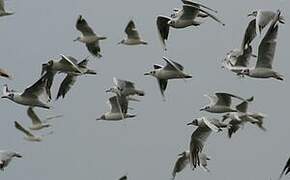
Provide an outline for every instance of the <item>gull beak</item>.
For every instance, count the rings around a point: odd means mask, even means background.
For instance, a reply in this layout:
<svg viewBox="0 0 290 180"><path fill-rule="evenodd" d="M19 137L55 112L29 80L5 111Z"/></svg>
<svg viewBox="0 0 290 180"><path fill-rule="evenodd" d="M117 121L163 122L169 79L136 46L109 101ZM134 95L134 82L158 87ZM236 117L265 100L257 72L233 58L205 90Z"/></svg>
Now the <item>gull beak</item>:
<svg viewBox="0 0 290 180"><path fill-rule="evenodd" d="M188 123L185 125L191 126L189 125L193 125L193 121Z"/></svg>
<svg viewBox="0 0 290 180"><path fill-rule="evenodd" d="M116 44L119 45L123 42L121 41Z"/></svg>
<svg viewBox="0 0 290 180"><path fill-rule="evenodd" d="M74 42L78 41L78 38L77 38L72 41Z"/></svg>
<svg viewBox="0 0 290 180"><path fill-rule="evenodd" d="M18 154L15 154L15 157L22 158L22 155Z"/></svg>
<svg viewBox="0 0 290 180"><path fill-rule="evenodd" d="M246 16L249 16L247 17L254 16L254 13L251 13Z"/></svg>
<svg viewBox="0 0 290 180"><path fill-rule="evenodd" d="M200 111L204 111L205 109L206 108L201 108Z"/></svg>
<svg viewBox="0 0 290 180"><path fill-rule="evenodd" d="M104 91L107 93L112 91L110 90L112 89L108 89Z"/></svg>
<svg viewBox="0 0 290 180"><path fill-rule="evenodd" d="M10 98L7 96L1 96L1 98Z"/></svg>
<svg viewBox="0 0 290 180"><path fill-rule="evenodd" d="M144 75L150 75L150 73L144 73Z"/></svg>

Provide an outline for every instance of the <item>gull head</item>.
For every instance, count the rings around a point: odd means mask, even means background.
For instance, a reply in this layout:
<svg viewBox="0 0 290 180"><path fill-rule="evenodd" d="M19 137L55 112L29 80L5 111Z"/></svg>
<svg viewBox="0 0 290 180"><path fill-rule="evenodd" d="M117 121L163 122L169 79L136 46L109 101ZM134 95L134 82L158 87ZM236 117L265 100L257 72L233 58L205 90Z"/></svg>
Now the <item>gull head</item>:
<svg viewBox="0 0 290 180"><path fill-rule="evenodd" d="M80 41L81 41L81 37L77 37L77 38L73 40L73 42Z"/></svg>
<svg viewBox="0 0 290 180"><path fill-rule="evenodd" d="M104 114L103 116L102 114L102 116L96 119L97 120L105 120L106 119Z"/></svg>
<svg viewBox="0 0 290 180"><path fill-rule="evenodd" d="M181 152L183 153L178 154L178 156L186 156L187 152L185 151Z"/></svg>
<svg viewBox="0 0 290 180"><path fill-rule="evenodd" d="M14 153L13 157L22 158L22 154L21 156L19 153Z"/></svg>
<svg viewBox="0 0 290 180"><path fill-rule="evenodd" d="M10 93L1 97L2 98L6 98L12 100L14 99L14 93Z"/></svg>
<svg viewBox="0 0 290 180"><path fill-rule="evenodd" d="M198 126L199 123L198 122L199 120L198 119L194 119L194 120L188 123L187 124L187 125L191 125Z"/></svg>
<svg viewBox="0 0 290 180"><path fill-rule="evenodd" d="M242 71L237 74L237 75L242 76L251 74L250 73L250 69L243 69Z"/></svg>
<svg viewBox="0 0 290 180"><path fill-rule="evenodd" d="M255 17L257 16L258 12L259 11L253 11L252 13L248 14L248 17L252 16Z"/></svg>
<svg viewBox="0 0 290 180"><path fill-rule="evenodd" d="M205 111L209 109L211 107L207 105L207 106L204 107L199 110L201 111Z"/></svg>
<svg viewBox="0 0 290 180"><path fill-rule="evenodd" d="M118 44L124 44L125 42L125 40L123 38L121 41L116 44L120 45Z"/></svg>
<svg viewBox="0 0 290 180"><path fill-rule="evenodd" d="M156 76L156 71L151 71L149 72L143 74L146 75Z"/></svg>

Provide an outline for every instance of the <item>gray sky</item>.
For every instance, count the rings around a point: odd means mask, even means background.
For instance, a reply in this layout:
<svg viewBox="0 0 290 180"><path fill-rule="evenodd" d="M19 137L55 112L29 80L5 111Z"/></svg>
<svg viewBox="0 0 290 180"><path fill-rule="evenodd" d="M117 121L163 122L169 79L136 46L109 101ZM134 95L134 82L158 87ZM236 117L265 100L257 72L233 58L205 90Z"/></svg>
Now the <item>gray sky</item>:
<svg viewBox="0 0 290 180"><path fill-rule="evenodd" d="M64 114L63 118L52 121L54 134L47 137L40 143L25 142L21 133L14 129L12 122L16 120L27 126L31 123L26 114L26 107L5 100L1 101L0 148L14 150L23 154L23 159L14 160L4 172L0 172L1 180L28 179L34 180L71 179L98 179L115 180L127 172L130 179L142 180L149 179L169 179L177 154L188 148L191 134L194 129L186 126L186 123L199 116L218 117L207 113L199 113L200 108L209 102L203 95L217 91L225 91L246 97L255 96L255 101L250 105L249 110L266 113L265 125L268 131L264 132L253 126L248 125L229 140L226 136L226 132L211 135L204 149L212 159L209 163L210 173L206 173L199 169L192 171L188 168L178 175L175 179L220 179L227 180L262 179L277 178L289 154L290 145L288 142L290 122L288 118L289 84L289 22L290 2L279 0L218 0L204 0L203 4L218 10L218 15L226 24L225 28L208 18L201 27L190 27L180 30L171 30L168 42L168 52L163 52L158 38L155 20L158 14L169 15L172 9L182 5L180 1L124 0L115 2L103 0L96 1L88 0L46 1L30 0L26 1L10 0L5 2L7 10L16 12L14 16L0 18L0 26L2 67L10 71L14 77L13 81L2 80L2 84L7 83L14 89L21 90L35 82L39 77L41 65L50 58L59 58L59 54L71 55L79 59L87 56L88 52L83 44L72 42L79 33L74 27L77 16L81 13L97 34L109 37L101 43L103 58L97 60L91 58L90 66L100 73L96 76L81 77L64 99L53 103L53 110L35 109L41 117L57 114ZM247 14L257 9L274 10L280 8L286 20L286 24L280 26L274 68L286 77L283 83L275 80L239 79L231 73L221 69L221 60L229 50L240 47L240 43L248 21ZM95 122L96 117L109 110L106 101L110 96L103 91L110 87L113 77L135 81L137 87L145 90L146 94L140 103L131 103L137 118L117 122ZM193 78L185 82L181 80L171 80L165 93L167 101L163 102L155 78L143 76L144 72L151 70L154 63L162 63L162 56L167 56L184 65L185 71L192 74ZM149 42L148 46L129 47L115 45L124 35L124 28L132 17L142 37ZM60 74L54 83L53 94L55 96L60 83L63 78ZM261 37L255 39L255 54ZM50 131L46 129L39 134Z"/></svg>

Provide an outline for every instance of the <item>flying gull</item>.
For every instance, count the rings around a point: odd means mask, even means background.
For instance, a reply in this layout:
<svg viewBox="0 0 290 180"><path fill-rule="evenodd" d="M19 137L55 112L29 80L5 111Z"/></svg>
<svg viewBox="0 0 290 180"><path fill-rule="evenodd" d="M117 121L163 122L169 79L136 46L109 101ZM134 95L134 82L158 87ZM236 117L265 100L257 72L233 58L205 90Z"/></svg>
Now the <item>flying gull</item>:
<svg viewBox="0 0 290 180"><path fill-rule="evenodd" d="M192 78L192 76L183 72L184 67L180 64L176 62L165 57L163 57L163 59L166 63L166 65L164 66L156 64L152 67L154 67L154 70L144 74L145 75L150 75L154 77L158 80L158 82L162 96L164 97L164 93L166 89L168 80L171 79L183 79Z"/></svg>
<svg viewBox="0 0 290 180"><path fill-rule="evenodd" d="M79 41L86 44L86 46L88 50L93 56L101 58L102 56L100 53L101 49L100 51L99 39L100 40L108 39L105 37L97 36L90 26L88 24L84 18L80 15L76 23L76 29L80 31L81 32L81 36L76 38L74 41Z"/></svg>

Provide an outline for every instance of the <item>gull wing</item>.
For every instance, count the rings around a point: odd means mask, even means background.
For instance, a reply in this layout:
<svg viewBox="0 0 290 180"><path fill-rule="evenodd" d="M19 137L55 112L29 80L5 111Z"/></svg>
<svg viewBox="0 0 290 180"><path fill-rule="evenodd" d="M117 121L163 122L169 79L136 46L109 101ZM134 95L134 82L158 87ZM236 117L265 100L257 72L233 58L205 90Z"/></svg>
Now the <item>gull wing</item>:
<svg viewBox="0 0 290 180"><path fill-rule="evenodd" d="M182 156L179 156L175 163L172 173L173 180L175 178L176 174L177 173L181 172L189 163L189 157L187 152L183 153L182 152Z"/></svg>
<svg viewBox="0 0 290 180"><path fill-rule="evenodd" d="M83 17L82 16L81 14L77 20L76 25L76 29L80 31L83 35L84 36L95 36L95 33L94 32Z"/></svg>
<svg viewBox="0 0 290 180"><path fill-rule="evenodd" d="M5 9L5 7L4 0L0 0L0 12L6 12Z"/></svg>
<svg viewBox="0 0 290 180"><path fill-rule="evenodd" d="M78 63L78 67L85 68L86 68L89 61L88 59L86 59L82 60L82 61Z"/></svg>
<svg viewBox="0 0 290 180"><path fill-rule="evenodd" d="M46 88L47 81L45 77L43 75L41 78L32 85L24 90L24 92L20 95L23 96L33 97L35 98L39 96L43 93Z"/></svg>
<svg viewBox="0 0 290 180"><path fill-rule="evenodd" d="M131 88L135 89L135 86L133 82L125 80L118 79L114 78L113 80L115 85L122 90L127 88Z"/></svg>
<svg viewBox="0 0 290 180"><path fill-rule="evenodd" d="M196 18L199 12L199 8L200 10L199 6L187 5L186 3L184 6L183 4L182 12L180 18L180 19L185 20L187 20L192 19L192 20Z"/></svg>
<svg viewBox="0 0 290 180"><path fill-rule="evenodd" d="M66 58L67 58L75 65L79 64L78 63L78 60L75 58L71 56L67 56Z"/></svg>
<svg viewBox="0 0 290 180"><path fill-rule="evenodd" d="M274 58L277 42L278 28L278 22L280 14L280 11L278 11L272 22L272 23L264 37L259 46L258 53L258 59L256 64L256 68L272 68L272 65Z"/></svg>
<svg viewBox="0 0 290 180"><path fill-rule="evenodd" d="M257 34L256 31L256 19L252 19L254 20L250 21L245 32L242 43L241 48L243 50L245 49L246 45L249 47L252 41L253 41Z"/></svg>
<svg viewBox="0 0 290 180"><path fill-rule="evenodd" d="M41 120L39 118L36 114L32 107L29 107L27 110L27 114L32 121L33 126L34 125L39 124L41 124Z"/></svg>
<svg viewBox="0 0 290 180"><path fill-rule="evenodd" d="M206 172L209 172L209 169L207 168L208 162L207 164L207 160L209 160L209 159L205 153L200 153L199 155L201 166Z"/></svg>
<svg viewBox="0 0 290 180"><path fill-rule="evenodd" d="M230 125L228 129L228 137L231 138L233 134L237 132L240 128L242 122L238 120L234 119L232 119L229 123Z"/></svg>
<svg viewBox="0 0 290 180"><path fill-rule="evenodd" d="M258 30L261 35L261 33L262 29L269 24L272 19L274 18L276 13L272 11L259 10L257 13L256 20L256 30Z"/></svg>
<svg viewBox="0 0 290 180"><path fill-rule="evenodd" d="M165 57L163 57L163 60L165 60L167 64L165 64L167 65L163 68L167 70L172 70L183 71L184 67L180 64L176 62Z"/></svg>
<svg viewBox="0 0 290 180"><path fill-rule="evenodd" d="M158 16L156 21L159 37L162 43L164 50L166 50L166 46L165 41L168 40L169 30L170 26L169 28L168 21L172 20L168 17L164 16Z"/></svg>
<svg viewBox="0 0 290 180"><path fill-rule="evenodd" d="M249 44L247 48L243 50L243 54L238 56L235 65L236 66L248 67L249 65L249 61L252 55L252 48Z"/></svg>
<svg viewBox="0 0 290 180"><path fill-rule="evenodd" d="M191 166L195 168L200 165L199 153L201 153L203 149L205 142L211 133L213 131L207 126L200 126L192 133L190 143L190 156Z"/></svg>
<svg viewBox="0 0 290 180"><path fill-rule="evenodd" d="M164 98L164 93L166 89L168 80L160 79L158 79L158 82L161 93Z"/></svg>
<svg viewBox="0 0 290 180"><path fill-rule="evenodd" d="M127 113L128 105L128 100L126 98L122 98L115 96L111 97L110 96L109 100L111 107L111 113L119 113L121 112L125 114Z"/></svg>
<svg viewBox="0 0 290 180"><path fill-rule="evenodd" d="M96 41L92 43L86 43L86 46L89 52L94 56L99 58L103 56L100 54L100 50L101 51L99 44L99 41Z"/></svg>
<svg viewBox="0 0 290 180"><path fill-rule="evenodd" d="M211 122L206 118L202 118L202 119L206 126L208 126L211 130L215 132L219 132L220 129Z"/></svg>
<svg viewBox="0 0 290 180"><path fill-rule="evenodd" d="M286 163L280 175L279 180L281 179L284 173L285 173L286 176L290 171L290 158L289 158Z"/></svg>
<svg viewBox="0 0 290 180"><path fill-rule="evenodd" d="M77 79L77 76L69 74L68 74L62 82L59 88L56 99L57 99L62 96L62 98L64 98L66 94L71 88L75 83Z"/></svg>
<svg viewBox="0 0 290 180"><path fill-rule="evenodd" d="M138 32L135 26L135 22L134 24L133 20L130 20L125 29L125 33L127 34L128 39L140 39Z"/></svg>
<svg viewBox="0 0 290 180"><path fill-rule="evenodd" d="M76 71L80 73L81 73L81 72L76 63L77 63L77 60L75 58L69 57L71 58L64 56L66 55L62 55L61 53L60 57L61 55L61 60L58 62L66 66L70 66L71 67Z"/></svg>
<svg viewBox="0 0 290 180"><path fill-rule="evenodd" d="M248 108L248 101L243 101L243 102L236 106L236 108L239 112L243 112L246 113Z"/></svg>
<svg viewBox="0 0 290 180"><path fill-rule="evenodd" d="M22 126L21 127L21 123L20 125L17 121L14 121L14 124L15 128L21 131L28 136L34 137L32 136L35 136L27 130Z"/></svg>
<svg viewBox="0 0 290 180"><path fill-rule="evenodd" d="M216 103L216 105L221 105L230 106L231 104L231 97L233 97L243 101L251 101L252 97L248 100L247 100L243 98L232 94L220 92L214 94L217 96L218 100Z"/></svg>
<svg viewBox="0 0 290 180"><path fill-rule="evenodd" d="M217 22L224 26L225 26L225 23L224 23L215 16L208 12L202 9L200 9L198 10L204 13L210 17Z"/></svg>
<svg viewBox="0 0 290 180"><path fill-rule="evenodd" d="M184 4L191 5L196 7L200 7L199 6L212 11L216 13L219 11L213 9L201 4L194 2L190 0L181 0Z"/></svg>

